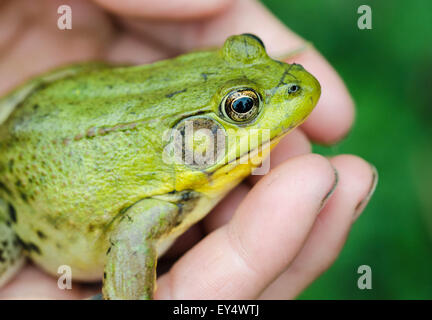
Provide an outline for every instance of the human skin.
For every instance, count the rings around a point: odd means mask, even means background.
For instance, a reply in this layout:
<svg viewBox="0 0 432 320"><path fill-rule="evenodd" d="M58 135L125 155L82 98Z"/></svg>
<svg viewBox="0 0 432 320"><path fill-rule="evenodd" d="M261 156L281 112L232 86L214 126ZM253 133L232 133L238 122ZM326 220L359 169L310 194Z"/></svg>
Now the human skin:
<svg viewBox="0 0 432 320"><path fill-rule="evenodd" d="M289 60L301 64L318 78L322 86L322 94L319 104L305 123L289 135L271 152L271 170L266 176L251 176L228 195L204 220L184 234L161 260L161 268L169 270L158 278L158 288L155 294L155 299L293 299L317 277L330 266L339 253L353 223L364 208L376 184L377 175L372 166L360 158L350 155L341 155L330 159L311 153L310 141L325 144L335 143L345 136L351 127L354 116L354 105L342 81L330 65L311 47ZM182 0L169 1L131 0L119 2L115 0L75 1L15 1L3 1L0 5L0 93L4 93L28 77L65 63L87 60L106 60L116 62L148 63L198 48L220 45L229 35L247 32L257 34L263 41L271 55L279 56L303 46L304 40L285 27L258 2L251 0L218 0L204 1ZM29 263L16 277L0 290L0 298L81 299L100 292L100 285L73 284L73 290L58 290L56 278L45 274ZM57 7L66 3L72 7L73 23L72 30L60 31L57 27ZM333 188L330 197L322 201Z"/></svg>

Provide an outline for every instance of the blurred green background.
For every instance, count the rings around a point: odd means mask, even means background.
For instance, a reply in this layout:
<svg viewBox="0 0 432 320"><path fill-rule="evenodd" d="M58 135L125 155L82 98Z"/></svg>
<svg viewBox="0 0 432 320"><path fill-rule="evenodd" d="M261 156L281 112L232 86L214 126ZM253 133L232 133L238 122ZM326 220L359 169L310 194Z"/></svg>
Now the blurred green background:
<svg viewBox="0 0 432 320"><path fill-rule="evenodd" d="M432 1L427 0L362 1L321 0L263 0L262 2L288 26L313 44L330 62L342 76L355 100L357 108L356 122L350 135L340 144L330 147L314 146L314 151L328 155L347 153L360 155L375 165L379 171L380 179L375 195L364 213L355 224L346 245L335 264L301 295L299 299L432 299L432 60ZM357 288L357 268L364 264L372 267L372 290L361 290ZM357 26L359 16L357 8L364 3L372 8L372 30L359 30Z"/></svg>

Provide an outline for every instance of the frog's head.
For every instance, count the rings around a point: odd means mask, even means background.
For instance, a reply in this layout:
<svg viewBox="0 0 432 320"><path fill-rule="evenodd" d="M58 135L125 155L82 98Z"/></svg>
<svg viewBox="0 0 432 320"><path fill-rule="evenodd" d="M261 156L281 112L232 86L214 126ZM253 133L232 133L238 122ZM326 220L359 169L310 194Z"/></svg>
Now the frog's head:
<svg viewBox="0 0 432 320"><path fill-rule="evenodd" d="M320 96L321 91L319 82L299 64L288 64L271 59L267 54L263 42L257 37L250 34L237 35L227 39L221 51L221 55L233 70L231 79L221 86L214 99L220 121L231 124L233 128L270 130L270 139L276 138L303 123L315 106Z"/></svg>
<svg viewBox="0 0 432 320"><path fill-rule="evenodd" d="M215 161L210 163L194 161L195 167L213 176L223 173L230 173L240 165L248 172L262 160L263 152L263 146L274 146L282 136L305 121L315 106L320 96L320 83L299 64L288 64L271 59L266 53L264 45L260 39L253 35L243 34L228 38L223 46L218 52L218 69L223 73L211 85L217 86L206 108L210 112L187 118L177 126L183 133L187 132L187 121L193 125L193 138L186 138L182 145L183 155L189 150L194 154L210 154ZM261 154L257 161L257 152Z"/></svg>

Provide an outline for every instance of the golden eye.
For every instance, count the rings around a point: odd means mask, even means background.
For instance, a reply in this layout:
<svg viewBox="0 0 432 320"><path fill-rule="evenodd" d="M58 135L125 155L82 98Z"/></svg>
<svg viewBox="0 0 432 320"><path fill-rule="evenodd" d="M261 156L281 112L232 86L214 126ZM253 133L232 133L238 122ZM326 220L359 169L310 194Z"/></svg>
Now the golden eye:
<svg viewBox="0 0 432 320"><path fill-rule="evenodd" d="M255 118L258 113L261 100L257 92L252 89L239 89L231 92L224 98L222 106L225 113L231 120L238 122L243 122L250 121Z"/></svg>

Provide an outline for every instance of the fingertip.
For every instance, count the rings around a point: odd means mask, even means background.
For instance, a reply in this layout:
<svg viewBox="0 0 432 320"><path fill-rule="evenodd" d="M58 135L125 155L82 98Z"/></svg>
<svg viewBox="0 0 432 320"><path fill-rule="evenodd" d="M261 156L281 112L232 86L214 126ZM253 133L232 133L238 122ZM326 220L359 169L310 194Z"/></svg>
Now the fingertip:
<svg viewBox="0 0 432 320"><path fill-rule="evenodd" d="M300 189L310 192L304 194L305 197L309 197L313 194L317 197L324 195L323 199L328 196L328 193L333 189L335 184L337 181L337 173L327 157L317 154L311 153L294 157L279 165L260 181L266 187L270 186L277 179L287 188L295 190Z"/></svg>
<svg viewBox="0 0 432 320"><path fill-rule="evenodd" d="M316 153L308 153L310 154L305 154L294 157L289 161L283 164L283 166L286 166L292 170L290 171L296 171L296 174L300 174L305 175L301 178L306 179L311 179L313 180L304 182L309 183L314 182L320 185L319 187L327 186L331 186L336 178L334 168L328 158ZM284 170L284 167L282 167L277 170Z"/></svg>
<svg viewBox="0 0 432 320"><path fill-rule="evenodd" d="M332 158L331 162L341 174L340 191L346 193L345 197L348 198L356 197L352 200L356 205L353 214L353 221L359 216L366 206L375 189L378 182L378 173L375 167L363 159L357 156L346 154L348 155L340 155Z"/></svg>
<svg viewBox="0 0 432 320"><path fill-rule="evenodd" d="M345 242L353 222L353 214L359 203L363 203L370 193L374 172L370 164L358 157L350 155L341 155L329 159L338 172L339 180L333 194L320 213L311 231L307 240L299 253L286 271L277 278L262 294L261 299L281 299L279 298L292 299L297 295L332 264L339 254Z"/></svg>
<svg viewBox="0 0 432 320"><path fill-rule="evenodd" d="M254 187L239 207L235 215L228 225L231 234L237 234L234 238L241 239L240 243L248 252L250 257L261 256L274 260L274 264L268 265L260 262L262 272L268 275L274 272L279 272L290 263L303 244L318 215L324 200L332 189L337 181L334 168L326 157L316 154L307 154L290 159L274 169L260 181ZM283 250L268 250L282 245ZM261 252L267 248L268 252L264 254ZM257 238L261 239L260 243L256 243Z"/></svg>
<svg viewBox="0 0 432 320"><path fill-rule="evenodd" d="M263 233L274 228L275 221L283 221L287 216L294 215L299 215L299 212L303 212L300 219L298 216L296 227L300 225L308 226L315 218L319 211L325 198L334 187L336 180L335 170L327 158L317 154L308 154L289 159L275 168L255 185L241 204L230 223L234 226L238 233L242 233L244 238L250 238L249 240L253 243L255 235L250 235L250 229L261 230ZM268 212L272 214L266 218L264 212ZM290 207L293 211L295 207L295 212L290 211Z"/></svg>

